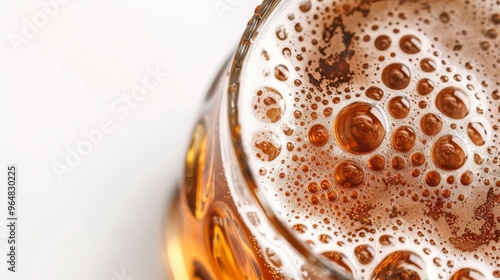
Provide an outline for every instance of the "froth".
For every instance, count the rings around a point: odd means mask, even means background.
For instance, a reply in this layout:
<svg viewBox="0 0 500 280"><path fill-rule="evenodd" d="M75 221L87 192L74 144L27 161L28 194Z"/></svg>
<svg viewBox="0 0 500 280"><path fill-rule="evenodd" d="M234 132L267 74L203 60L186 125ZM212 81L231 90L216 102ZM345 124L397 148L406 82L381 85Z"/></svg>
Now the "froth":
<svg viewBox="0 0 500 280"><path fill-rule="evenodd" d="M307 1L288 4L254 43L251 54L243 70L239 108L242 119L241 132L250 161L259 185L266 194L275 210L315 252L345 267L358 279L378 279L390 266L394 273L413 271L418 279L459 279L468 275L474 279L498 277L500 268L500 191L498 142L500 71L499 3L494 1L450 1L438 0L433 2L407 1Z"/></svg>

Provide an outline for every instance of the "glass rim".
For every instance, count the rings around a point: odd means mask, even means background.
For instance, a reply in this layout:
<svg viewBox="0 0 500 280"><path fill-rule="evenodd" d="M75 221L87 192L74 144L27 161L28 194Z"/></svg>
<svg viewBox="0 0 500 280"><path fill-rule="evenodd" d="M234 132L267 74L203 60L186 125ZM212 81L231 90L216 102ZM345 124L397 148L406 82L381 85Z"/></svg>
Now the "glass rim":
<svg viewBox="0 0 500 280"><path fill-rule="evenodd" d="M269 21L270 17L280 4L283 5L289 4L290 1L276 0L264 0L256 9L245 30L231 62L228 75L227 92L228 99L227 103L228 107L227 118L229 126L229 133L234 154L237 161L239 173L243 180L246 188L265 215L272 228L285 239L288 244L310 265L324 276L335 279L346 280L351 278L340 265L333 262L328 262L325 258L315 255L305 242L301 240L293 233L292 229L283 223L260 191L251 167L249 165L248 157L243 146L243 141L241 137L240 123L238 105L239 89L241 78L242 69L253 43L253 39L258 36L259 32Z"/></svg>

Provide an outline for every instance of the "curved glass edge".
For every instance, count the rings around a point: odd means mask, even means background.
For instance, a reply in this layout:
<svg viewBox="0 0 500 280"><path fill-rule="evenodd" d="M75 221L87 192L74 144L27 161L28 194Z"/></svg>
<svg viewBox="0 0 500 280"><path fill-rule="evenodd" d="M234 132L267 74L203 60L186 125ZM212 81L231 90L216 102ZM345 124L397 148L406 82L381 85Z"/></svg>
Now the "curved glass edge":
<svg viewBox="0 0 500 280"><path fill-rule="evenodd" d="M257 203L276 232L293 245L296 252L306 260L307 264L313 266L318 273L325 277L332 279L346 280L351 278L342 267L321 257L316 256L308 246L296 236L288 226L275 214L264 195L261 193L250 167L247 155L244 150L242 142L238 105L239 90L241 75L244 63L251 49L253 40L258 36L259 32L272 17L274 11L279 10L278 5L285 5L290 1L274 0L264 0L263 3L256 8L254 16L249 22L235 53L229 72L227 91L228 97L228 112L229 134L241 176L253 199Z"/></svg>

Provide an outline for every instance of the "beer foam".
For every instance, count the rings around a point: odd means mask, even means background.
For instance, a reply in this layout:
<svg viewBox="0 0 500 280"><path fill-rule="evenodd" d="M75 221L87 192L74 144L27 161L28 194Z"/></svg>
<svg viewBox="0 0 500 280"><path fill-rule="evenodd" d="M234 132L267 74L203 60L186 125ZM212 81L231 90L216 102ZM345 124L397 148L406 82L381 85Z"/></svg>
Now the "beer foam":
<svg viewBox="0 0 500 280"><path fill-rule="evenodd" d="M383 279L389 265L395 278L400 273L409 273L419 279L456 279L467 276L477 279L500 278L500 192L498 130L500 122L500 15L500 5L496 0L476 1L455 0L415 1L311 1L287 3L258 36L243 67L238 104L240 113L243 144L260 189L265 193L275 211L314 252L342 265L357 279Z"/></svg>

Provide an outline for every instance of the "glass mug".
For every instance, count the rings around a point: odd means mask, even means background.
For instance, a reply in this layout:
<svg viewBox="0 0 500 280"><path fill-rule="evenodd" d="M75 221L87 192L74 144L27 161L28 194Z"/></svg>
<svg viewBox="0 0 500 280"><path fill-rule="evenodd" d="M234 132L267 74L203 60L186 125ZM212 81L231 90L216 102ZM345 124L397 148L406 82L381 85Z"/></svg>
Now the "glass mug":
<svg viewBox="0 0 500 280"><path fill-rule="evenodd" d="M308 0L288 1L268 0L257 7L232 60L219 74L208 94L188 150L181 187L169 213L166 229L167 265L174 279L500 279L500 189L497 133L500 120L500 53L499 49L500 5L496 0L477 1L369 0Z"/></svg>

